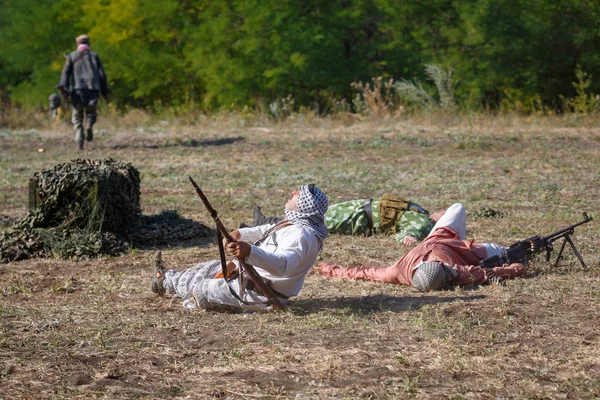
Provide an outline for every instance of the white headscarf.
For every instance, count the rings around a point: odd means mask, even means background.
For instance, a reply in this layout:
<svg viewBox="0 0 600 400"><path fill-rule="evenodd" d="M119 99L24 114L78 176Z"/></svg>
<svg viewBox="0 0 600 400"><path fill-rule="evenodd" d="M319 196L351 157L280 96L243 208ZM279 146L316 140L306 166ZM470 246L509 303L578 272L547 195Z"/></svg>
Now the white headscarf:
<svg viewBox="0 0 600 400"><path fill-rule="evenodd" d="M324 217L328 207L328 200L326 195L316 186L312 185L302 185L300 191L297 201L297 206L296 210L285 210L286 219L295 224L301 225L305 227L315 234L321 243L328 235L327 229L324 222Z"/></svg>

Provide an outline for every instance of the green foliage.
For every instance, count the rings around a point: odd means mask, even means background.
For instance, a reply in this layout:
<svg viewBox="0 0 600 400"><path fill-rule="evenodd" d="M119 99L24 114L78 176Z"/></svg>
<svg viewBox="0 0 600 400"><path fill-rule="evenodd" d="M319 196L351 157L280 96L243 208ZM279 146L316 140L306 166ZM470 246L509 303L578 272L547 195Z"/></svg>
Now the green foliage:
<svg viewBox="0 0 600 400"><path fill-rule="evenodd" d="M14 102L27 106L32 106L46 103L49 94L54 92L64 60L62 43L72 42L75 36L70 34L70 29L78 27L78 20L81 9L80 4L69 0L7 0L1 5L2 11L0 15L0 65L2 69L0 76L0 91L9 91Z"/></svg>
<svg viewBox="0 0 600 400"><path fill-rule="evenodd" d="M361 106L350 84L377 77L398 79L422 106L429 104L428 87L419 87L417 82L451 70L459 82L440 75L432 80L437 87L442 107L493 108L529 111L561 108L561 97L584 99L572 84L577 64L582 72L600 69L600 56L595 50L600 47L600 3L587 0L520 0L508 1L472 0L413 2L386 0L335 0L328 2L309 2L293 0L185 0L90 0L82 3L72 0L0 0L0 96L24 107L45 106L48 95L53 92L64 62L62 54L74 50L74 37L84 32L90 35L93 49L101 57L109 78L113 101L120 107L173 107L178 109L254 107L266 112L278 99L293 98L295 108L308 106L319 111L336 108L341 99ZM586 91L598 94L600 83L590 81ZM424 65L445 65L445 70L421 70ZM451 87L439 86L443 83L455 82Z"/></svg>
<svg viewBox="0 0 600 400"><path fill-rule="evenodd" d="M566 99L565 102L565 108L577 114L587 114L597 109L600 103L597 95L587 93L587 90L591 84L592 80L592 76L582 70L579 64L575 72L576 80L572 84L576 94L574 98Z"/></svg>
<svg viewBox="0 0 600 400"><path fill-rule="evenodd" d="M190 99L197 101L202 92L202 82L189 67L185 54L188 39L184 28L192 23L193 9L187 8L175 0L152 1L148 0L90 0L85 3L83 21L92 40L92 46L100 55L107 73L114 96L120 102L135 106L146 106L161 102L165 104L179 105Z"/></svg>
<svg viewBox="0 0 600 400"><path fill-rule="evenodd" d="M234 0L229 2L209 2L199 17L199 24L191 36L195 43L203 43L190 50L189 59L194 69L203 77L206 84L205 104L229 107L233 105L254 104L260 106L291 94L300 104L308 104L312 101L323 102L332 93L349 94L349 84L356 79L366 79L373 75L369 72L369 59L377 50L368 45L369 37L376 34L374 23L378 13L376 7L369 1L307 3L295 1L276 1Z"/></svg>

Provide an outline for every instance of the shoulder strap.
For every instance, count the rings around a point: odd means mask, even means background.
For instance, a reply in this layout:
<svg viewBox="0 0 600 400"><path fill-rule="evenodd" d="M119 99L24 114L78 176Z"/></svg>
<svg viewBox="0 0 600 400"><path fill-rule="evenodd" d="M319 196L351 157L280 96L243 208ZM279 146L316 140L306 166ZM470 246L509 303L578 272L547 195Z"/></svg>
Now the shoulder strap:
<svg viewBox="0 0 600 400"><path fill-rule="evenodd" d="M81 51L77 58L73 61L73 65L74 65L81 61L85 56L85 55L89 54L89 52Z"/></svg>
<svg viewBox="0 0 600 400"><path fill-rule="evenodd" d="M261 244L270 236L277 231L293 224L291 221L287 220L282 220L274 226L267 231L263 236L263 237L254 243L255 246L259 246Z"/></svg>

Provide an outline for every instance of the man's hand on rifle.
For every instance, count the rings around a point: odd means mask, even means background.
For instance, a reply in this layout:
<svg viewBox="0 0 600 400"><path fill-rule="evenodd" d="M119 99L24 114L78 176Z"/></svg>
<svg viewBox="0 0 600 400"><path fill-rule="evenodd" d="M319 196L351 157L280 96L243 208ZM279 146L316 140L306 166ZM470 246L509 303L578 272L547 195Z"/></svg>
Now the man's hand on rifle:
<svg viewBox="0 0 600 400"><path fill-rule="evenodd" d="M237 241L241 239L241 235L240 233L237 229L228 233L235 241ZM223 236L222 242L224 250L225 248L226 250L229 243L230 243L227 239L227 238Z"/></svg>
<svg viewBox="0 0 600 400"><path fill-rule="evenodd" d="M496 272L495 272L494 268L484 268L484 270L488 279L496 276Z"/></svg>
<svg viewBox="0 0 600 400"><path fill-rule="evenodd" d="M225 249L232 255L240 259L240 260L244 260L250 255L251 251L251 246L249 243L242 241L236 241L232 242L227 242Z"/></svg>
<svg viewBox="0 0 600 400"><path fill-rule="evenodd" d="M59 86L61 87L57 87L60 92L65 100L65 103L68 104L69 104L70 99L69 97L69 93L67 89L63 86Z"/></svg>
<svg viewBox="0 0 600 400"><path fill-rule="evenodd" d="M229 233L234 240L233 242L229 241L225 238L223 238L223 246L230 254L243 260L249 255L251 250L251 246L247 243L240 240L241 235L238 229L230 232Z"/></svg>

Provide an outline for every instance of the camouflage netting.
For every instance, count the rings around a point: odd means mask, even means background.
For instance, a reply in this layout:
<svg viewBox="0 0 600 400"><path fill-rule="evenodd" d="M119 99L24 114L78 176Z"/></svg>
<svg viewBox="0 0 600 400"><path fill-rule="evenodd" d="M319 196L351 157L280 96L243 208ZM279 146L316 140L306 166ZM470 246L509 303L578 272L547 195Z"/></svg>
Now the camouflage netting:
<svg viewBox="0 0 600 400"><path fill-rule="evenodd" d="M174 211L164 211L154 216L142 216L140 208L140 182L139 173L132 165L108 159L102 160L88 160L78 159L37 173L29 180L37 194L35 205L24 219L17 221L0 235L0 262L7 262L36 257L51 257L76 259L119 254L132 245L140 247L177 243L184 240L200 237L212 236L212 230L204 225L181 217Z"/></svg>
<svg viewBox="0 0 600 400"><path fill-rule="evenodd" d="M35 185L42 203L30 212L24 222L33 228L40 227L47 228L60 227L68 229L80 229L111 232L120 236L126 235L137 223L141 214L140 205L140 183L139 172L132 165L108 159L104 160L89 160L77 159L70 163L60 164L52 169L36 173L29 181Z"/></svg>

